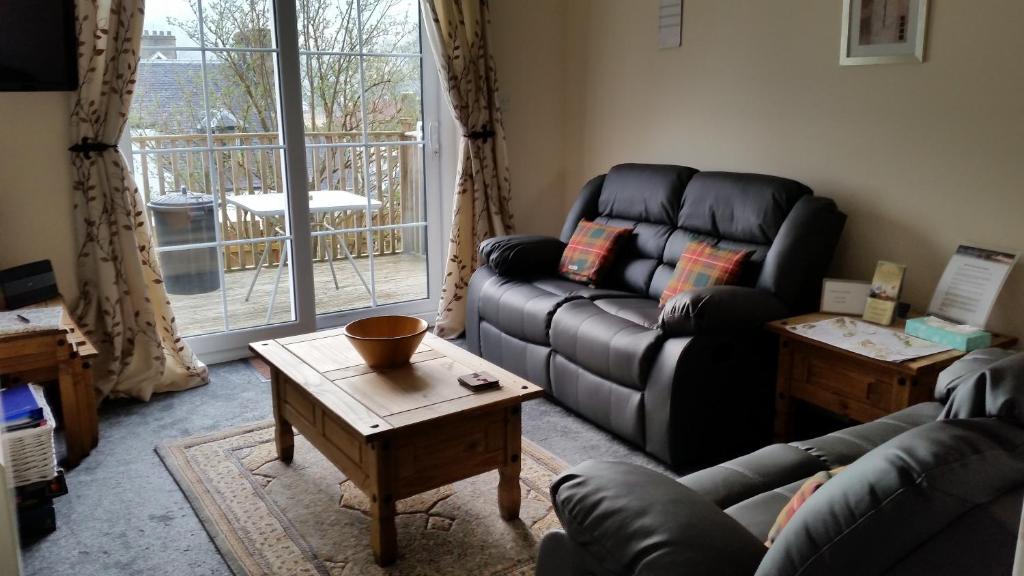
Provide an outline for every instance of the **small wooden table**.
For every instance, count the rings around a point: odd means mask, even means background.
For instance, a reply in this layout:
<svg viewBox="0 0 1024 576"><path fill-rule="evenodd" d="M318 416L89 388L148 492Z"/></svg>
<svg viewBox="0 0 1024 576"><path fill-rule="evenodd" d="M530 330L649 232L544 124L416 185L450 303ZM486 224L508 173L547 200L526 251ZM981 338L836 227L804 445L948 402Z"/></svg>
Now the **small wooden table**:
<svg viewBox="0 0 1024 576"><path fill-rule="evenodd" d="M275 440L280 460L290 462L293 456L293 427L366 494L371 503L371 544L378 565L392 564L397 552L395 501L494 469L499 471L498 508L504 520L517 519L520 507L521 402L544 395L542 389L450 343L428 334L407 367L375 371L366 366L345 338L341 329L252 343L249 348L271 366ZM492 373L502 384L500 389L475 393L459 385L457 376L483 370Z"/></svg>
<svg viewBox="0 0 1024 576"><path fill-rule="evenodd" d="M794 400L803 401L858 422L868 422L917 403L933 400L938 373L966 354L953 350L898 363L873 359L804 336L789 330L789 326L839 317L835 314L813 313L768 323L766 328L780 336L779 348L775 422L775 439L781 442L791 440L793 425L792 413ZM1011 347L1017 342L1017 338L993 334L992 347ZM897 319L890 328L903 332L905 320Z"/></svg>
<svg viewBox="0 0 1024 576"><path fill-rule="evenodd" d="M67 450L65 465L73 468L99 444L97 406L91 371L91 362L98 352L76 325L60 297L30 307L63 307L60 330L13 335L0 338L0 374L8 383L58 381L61 406L61 417Z"/></svg>

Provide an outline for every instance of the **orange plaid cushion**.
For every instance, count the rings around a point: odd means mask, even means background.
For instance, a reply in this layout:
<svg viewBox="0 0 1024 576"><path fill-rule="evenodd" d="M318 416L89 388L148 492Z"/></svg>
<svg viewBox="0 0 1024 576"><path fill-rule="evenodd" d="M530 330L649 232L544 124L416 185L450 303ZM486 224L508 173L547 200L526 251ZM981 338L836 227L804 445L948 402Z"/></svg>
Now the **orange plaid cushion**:
<svg viewBox="0 0 1024 576"><path fill-rule="evenodd" d="M571 280L591 284L596 283L603 271L611 261L617 244L620 239L632 233L632 229L601 225L593 222L582 220L577 226L562 256L559 267L559 274Z"/></svg>
<svg viewBox="0 0 1024 576"><path fill-rule="evenodd" d="M785 527L803 504L823 485L846 467L838 467L830 470L817 473L804 482L780 513L774 523L769 532L765 545L770 548Z"/></svg>
<svg viewBox="0 0 1024 576"><path fill-rule="evenodd" d="M717 285L725 285L734 284L739 280L744 263L750 258L752 252L717 248L702 242L691 242L681 255L674 272L660 299L662 306L677 294L691 289Z"/></svg>

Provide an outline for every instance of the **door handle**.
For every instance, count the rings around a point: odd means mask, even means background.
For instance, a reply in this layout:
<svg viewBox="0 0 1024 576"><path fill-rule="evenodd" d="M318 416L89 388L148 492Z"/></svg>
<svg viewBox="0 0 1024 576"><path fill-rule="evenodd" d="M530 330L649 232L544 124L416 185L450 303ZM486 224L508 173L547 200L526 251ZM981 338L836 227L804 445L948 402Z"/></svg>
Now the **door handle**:
<svg viewBox="0 0 1024 576"><path fill-rule="evenodd" d="M435 156L439 154L439 139L438 132L439 130L438 123L433 121L428 123L427 128L427 144L430 151Z"/></svg>

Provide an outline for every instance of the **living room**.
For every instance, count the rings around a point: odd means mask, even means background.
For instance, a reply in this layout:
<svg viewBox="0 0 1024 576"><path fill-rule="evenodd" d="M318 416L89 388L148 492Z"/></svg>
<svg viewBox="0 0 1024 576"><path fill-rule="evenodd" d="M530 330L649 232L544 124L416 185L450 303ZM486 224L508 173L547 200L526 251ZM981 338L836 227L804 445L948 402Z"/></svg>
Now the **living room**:
<svg viewBox="0 0 1024 576"><path fill-rule="evenodd" d="M1024 482L1021 425L1012 410L1023 398L1016 339L1024 334L1024 277L1011 265L997 278L980 326L992 339L965 361L952 351L894 363L815 343L776 323L807 313L827 313L826 301L843 287L870 285L881 261L900 264L898 299L917 317L929 314L962 245L1015 256L1024 244L1020 154L1024 149L1022 39L1011 29L1024 15L1017 2L662 0L323 1L149 1L130 58L116 63L138 77L133 91L109 106L127 119L84 128L81 84L19 89L1 77L0 112L7 137L0 141L0 271L46 260L70 321L91 337L97 359L79 411L87 440L69 432L65 385L40 382L58 424L53 449L67 493L49 500L55 530L17 541L16 490L0 513L2 574L363 574L571 574L1006 573L1014 564ZM96 143L117 144L143 204L180 191L203 194L209 235L173 247L160 208L151 209L121 246L148 246L171 287L146 311L177 338L158 337L166 361L140 362L102 322L122 261L101 260L81 191L107 182L113 172L81 176L116 155ZM500 391L471 393L482 406L410 411L411 396L380 397L352 381L338 405L310 393L312 383L374 378L343 332L350 323L389 314L418 318L433 332L411 350L414 366L497 375ZM437 432L441 446L479 445L505 437L501 466L484 463L447 481L387 503L335 446L325 414L342 418L347 443L384 462L374 443L381 429ZM741 284L767 288L785 302L660 299L688 244L669 240L678 230L753 254ZM580 219L633 230L639 257L599 281L557 274ZM883 8L910 19L894 60L860 65L855 27ZM915 498L852 529L863 488ZM763 543L806 483L824 473L831 478L770 547ZM259 101L217 76L234 64L247 75L272 70ZM782 374L792 364L810 363L826 394L801 396ZM349 13L354 44L310 46L314 21L334 31ZM221 29L238 6L257 11L270 37ZM466 51L486 44L494 66L446 60L464 36ZM332 62L345 73L336 126L328 123ZM900 491L885 480L902 472L937 491ZM371 41L366 29L390 9L395 29ZM763 482L746 485L717 464L733 460ZM67 41L67 13L57 9L48 38ZM954 466L969 476L929 476L922 464ZM472 412L483 419L485 399L497 420L434 422ZM999 454L967 463L946 461L987 447ZM548 237L521 242L479 241L512 233ZM53 6L99 11L90 1L52 1ZM143 3L123 0L111 3L128 14ZM892 327L909 315L892 301ZM459 77L491 89L467 93ZM466 394L452 374L444 390ZM862 448L838 447L834 431ZM143 306L116 304L125 318ZM82 370L78 348L64 359ZM992 478L967 488L960 478ZM928 434L947 423L957 434ZM308 409L315 429L297 422ZM335 16L315 20L315 5ZM545 266L552 279L531 280ZM708 324L708 339L690 338Z"/></svg>

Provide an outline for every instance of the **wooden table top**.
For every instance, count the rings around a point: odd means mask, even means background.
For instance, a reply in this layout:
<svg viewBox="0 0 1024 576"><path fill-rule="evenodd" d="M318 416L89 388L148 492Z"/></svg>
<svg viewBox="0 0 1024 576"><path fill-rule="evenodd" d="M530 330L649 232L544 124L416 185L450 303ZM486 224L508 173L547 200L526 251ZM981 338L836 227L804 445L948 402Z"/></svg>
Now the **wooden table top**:
<svg viewBox="0 0 1024 576"><path fill-rule="evenodd" d="M851 352L805 336L789 329L790 326L841 317L841 315L825 313L811 313L803 315L770 322L766 325L767 329L782 336L793 340L811 344L828 349L858 360L872 363L876 365L908 373L913 374L939 366L945 366L966 354L958 350L951 350L913 359L903 362L894 362L879 360ZM992 347L1000 347L1007 348L1017 344L1017 338L993 333ZM905 319L896 318L891 326L886 327L902 333L905 327Z"/></svg>
<svg viewBox="0 0 1024 576"><path fill-rule="evenodd" d="M87 359L94 357L98 354L97 350L86 336L82 333L62 298L59 296L46 301L23 307L27 309L36 308L59 307L63 309L59 330L67 334L67 341L80 356ZM5 338L16 339L24 338L47 337L54 335L54 331L45 331L43 332L32 332L11 335Z"/></svg>
<svg viewBox="0 0 1024 576"><path fill-rule="evenodd" d="M544 395L541 388L459 347L428 333L407 366L376 371L367 367L339 328L325 331L249 344L253 352L311 394L322 404L368 440L398 429L453 415L514 404ZM501 388L475 393L457 383L457 376L485 370L500 380Z"/></svg>

